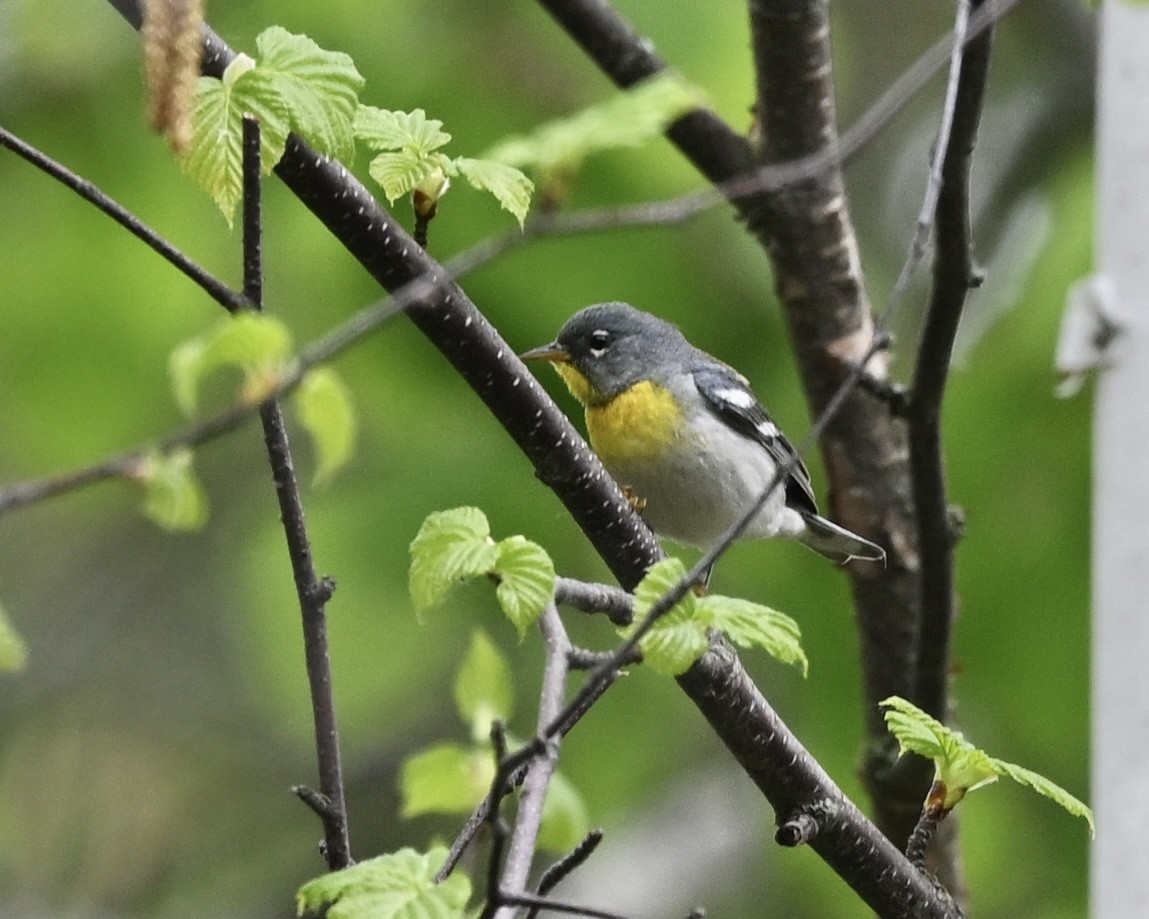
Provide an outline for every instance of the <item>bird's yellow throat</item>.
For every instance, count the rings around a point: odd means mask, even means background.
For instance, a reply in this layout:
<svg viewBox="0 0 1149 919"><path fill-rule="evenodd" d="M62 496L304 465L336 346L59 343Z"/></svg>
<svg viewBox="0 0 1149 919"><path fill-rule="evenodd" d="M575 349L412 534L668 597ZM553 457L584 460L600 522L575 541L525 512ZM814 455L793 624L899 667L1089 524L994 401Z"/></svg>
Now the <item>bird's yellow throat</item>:
<svg viewBox="0 0 1149 919"><path fill-rule="evenodd" d="M608 465L661 456L678 437L682 424L682 415L672 395L665 389L649 381L638 383L611 399L597 392L586 377L569 363L554 363L554 367L577 400L584 405L589 439L598 456Z"/></svg>

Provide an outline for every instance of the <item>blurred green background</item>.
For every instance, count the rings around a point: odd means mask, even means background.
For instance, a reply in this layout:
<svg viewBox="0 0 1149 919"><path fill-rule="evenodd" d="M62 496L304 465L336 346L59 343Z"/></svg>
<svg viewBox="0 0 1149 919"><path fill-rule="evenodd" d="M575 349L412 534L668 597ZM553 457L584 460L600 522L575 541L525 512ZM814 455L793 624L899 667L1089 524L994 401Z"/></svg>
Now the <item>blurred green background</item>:
<svg viewBox="0 0 1149 919"><path fill-rule="evenodd" d="M131 485L105 484L0 519L0 601L32 648L26 671L0 678L0 915L26 917L289 917L297 884L321 871L316 820L287 790L315 773L298 612L259 432L253 425L199 451L196 463L213 505L210 525L199 535L165 535L141 517ZM960 554L955 689L961 728L994 755L1038 769L1080 796L1087 795L1089 398L1053 399L1051 361L1066 288L1090 270L1092 23L1078 0L1023 4L1002 27L975 170L978 253L989 278L972 302L945 411L951 497L969 516ZM305 497L318 567L339 581L330 610L335 685L343 733L353 848L359 857L453 835L457 820L397 819L396 772L403 757L437 739L466 739L448 688L475 623L489 630L521 676L515 731L529 732L540 652L534 637L519 645L485 590L464 591L420 628L406 596L407 544L428 512L466 503L484 508L498 537L519 531L544 544L568 576L604 579L605 568L493 419L422 337L400 319L337 361L361 411L361 445L349 471ZM0 483L71 469L168 432L181 423L165 377L168 352L222 315L190 282L88 205L5 150L0 157ZM771 812L675 686L636 669L569 738L561 760L607 840L565 895L636 916L680 915L701 904L714 916L857 917L868 912L811 852L776 849ZM525 0L254 2L209 5L208 20L236 49L252 51L257 32L276 23L352 55L368 82L362 99L383 108L424 108L455 137L448 153L477 155L504 136L602 99L613 90L540 9ZM692 340L744 370L784 427L801 437L808 424L763 255L724 208L683 225L532 243L466 279L469 295L519 350L549 340L565 317L588 302L622 298L679 322ZM7 0L0 8L0 122L104 189L217 274L239 283L239 239L144 126L137 35L101 0ZM857 643L843 577L811 553L787 543L738 546L716 572L715 589L769 603L798 618L812 665L808 681L755 655L746 662L776 707L839 783L861 802ZM977 792L961 809L964 853L975 916L1072 917L1085 914L1087 835L1083 824L1015 785ZM938 80L849 166L849 185L872 298L879 310L897 273L919 204L942 85ZM272 181L266 194L267 303L305 343L380 295L376 287L283 187ZM618 7L743 131L754 95L744 4L619 0ZM949 4L843 0L833 5L840 120L847 125L948 25ZM593 160L577 185L573 206L658 199L700 187L701 180L668 143ZM440 259L513 224L489 198L461 188L449 194L432 229L431 249ZM925 287L917 286L897 327L903 376ZM610 631L567 614L572 633L593 648L610 645ZM570 412L576 408L549 373L543 381ZM303 472L310 468L308 445L297 437Z"/></svg>

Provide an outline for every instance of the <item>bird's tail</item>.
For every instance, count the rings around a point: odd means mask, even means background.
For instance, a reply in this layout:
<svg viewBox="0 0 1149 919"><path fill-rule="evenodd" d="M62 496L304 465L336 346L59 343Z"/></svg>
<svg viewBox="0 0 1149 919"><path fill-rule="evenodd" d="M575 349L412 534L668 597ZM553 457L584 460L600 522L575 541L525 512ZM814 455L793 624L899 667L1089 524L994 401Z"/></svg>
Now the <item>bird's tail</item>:
<svg viewBox="0 0 1149 919"><path fill-rule="evenodd" d="M843 564L855 558L865 560L885 562L886 553L881 547L819 515L811 513L804 513L805 530L796 538L803 544L836 563Z"/></svg>

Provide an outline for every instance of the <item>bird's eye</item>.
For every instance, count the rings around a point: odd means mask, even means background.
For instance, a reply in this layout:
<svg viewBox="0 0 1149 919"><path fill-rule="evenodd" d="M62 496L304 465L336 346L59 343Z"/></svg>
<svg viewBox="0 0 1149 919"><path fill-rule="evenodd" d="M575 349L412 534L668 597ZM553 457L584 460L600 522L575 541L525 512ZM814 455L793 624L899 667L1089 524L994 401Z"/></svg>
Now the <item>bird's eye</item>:
<svg viewBox="0 0 1149 919"><path fill-rule="evenodd" d="M613 336L609 331L602 329L598 329L591 334L589 340L591 353L596 356L601 355L609 346L613 340Z"/></svg>

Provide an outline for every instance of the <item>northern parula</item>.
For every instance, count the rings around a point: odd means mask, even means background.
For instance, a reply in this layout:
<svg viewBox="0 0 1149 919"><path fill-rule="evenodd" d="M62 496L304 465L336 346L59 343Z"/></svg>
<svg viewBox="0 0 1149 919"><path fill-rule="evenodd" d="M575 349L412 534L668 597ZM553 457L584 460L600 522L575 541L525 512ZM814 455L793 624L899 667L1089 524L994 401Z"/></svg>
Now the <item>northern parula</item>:
<svg viewBox="0 0 1149 919"><path fill-rule="evenodd" d="M791 537L840 564L853 559L884 561L884 549L818 514L808 470L737 371L689 343L676 326L622 302L589 306L568 319L553 342L522 354L523 359L550 361L577 400L584 406L590 443L611 475L635 497L645 520L657 534L706 549L714 545L770 483L780 462L793 461L790 471L743 533L743 538Z"/></svg>

